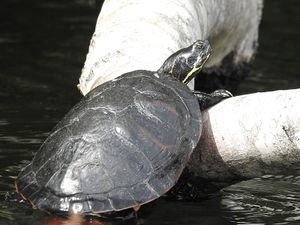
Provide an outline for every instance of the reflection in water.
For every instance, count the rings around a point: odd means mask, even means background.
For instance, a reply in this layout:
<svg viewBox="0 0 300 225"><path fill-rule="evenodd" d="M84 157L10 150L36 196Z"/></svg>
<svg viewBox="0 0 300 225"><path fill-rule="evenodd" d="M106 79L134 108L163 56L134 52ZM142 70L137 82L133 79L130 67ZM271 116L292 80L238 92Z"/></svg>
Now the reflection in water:
<svg viewBox="0 0 300 225"><path fill-rule="evenodd" d="M132 218L116 219L106 220L94 217L83 217L79 215L72 215L66 218L60 217L50 217L40 224L41 225L133 225L137 224L136 218Z"/></svg>
<svg viewBox="0 0 300 225"><path fill-rule="evenodd" d="M0 158L0 225L38 225L63 224L68 219L51 216L41 211L33 209L14 192L14 180L18 173L32 158L34 153L50 132L52 128L69 109L79 100L80 96L76 86L77 82L97 16L97 11L94 0L77 0L73 1L61 0L49 0L45 1L33 0L0 0L1 31L0 36ZM184 225L201 224L209 225L224 224L300 224L300 174L292 174L283 176L268 176L238 183L227 188L219 195L211 199L198 202L182 202L160 199L150 206L145 207L139 212L137 221L132 218L114 221L104 221L105 224L180 224ZM260 38L260 47L252 73L240 87L239 93L243 93L300 87L299 70L300 61L299 28L299 20L293 20L300 8L300 2L296 0L283 1L279 0L273 0L266 3ZM84 224L104 224L98 218L86 218Z"/></svg>
<svg viewBox="0 0 300 225"><path fill-rule="evenodd" d="M225 189L222 199L222 204L230 213L235 222L241 222L245 221L261 223L272 223L272 221L280 221L284 224L300 220L300 172L299 175L292 175L286 176L280 175L276 176L268 175L248 181L241 182L235 185L233 185Z"/></svg>
<svg viewBox="0 0 300 225"><path fill-rule="evenodd" d="M47 221L41 224L42 225L84 225L88 224L93 225L105 225L105 223L98 220L93 219L89 220L87 220L81 216L79 215L74 214L68 218L59 218L57 217L50 219Z"/></svg>

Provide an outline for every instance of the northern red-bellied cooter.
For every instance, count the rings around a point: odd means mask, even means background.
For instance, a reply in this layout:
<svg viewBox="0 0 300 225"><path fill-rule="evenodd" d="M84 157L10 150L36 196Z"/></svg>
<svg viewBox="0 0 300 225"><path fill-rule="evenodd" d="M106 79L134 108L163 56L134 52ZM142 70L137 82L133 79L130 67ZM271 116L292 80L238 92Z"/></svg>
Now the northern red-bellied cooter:
<svg viewBox="0 0 300 225"><path fill-rule="evenodd" d="M57 125L38 151L33 160L19 175L16 181L16 187L18 192L35 206L42 209L75 213L95 214L126 209L139 206L158 198L174 186L199 140L202 127L202 121L200 108L205 108L231 96L229 92L220 89L210 94L198 92L192 92L186 85L202 67L210 55L211 49L208 42L199 40L190 46L180 50L169 57L158 71L154 72L142 70L130 72L97 87L85 96Z"/></svg>

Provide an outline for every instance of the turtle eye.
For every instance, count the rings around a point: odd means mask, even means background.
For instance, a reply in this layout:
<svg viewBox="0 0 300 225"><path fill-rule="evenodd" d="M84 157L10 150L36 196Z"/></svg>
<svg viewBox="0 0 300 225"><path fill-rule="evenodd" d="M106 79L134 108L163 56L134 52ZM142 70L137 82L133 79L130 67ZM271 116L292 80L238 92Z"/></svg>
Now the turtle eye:
<svg viewBox="0 0 300 225"><path fill-rule="evenodd" d="M196 60L196 58L194 57L190 57L187 59L187 63L189 66L193 66Z"/></svg>

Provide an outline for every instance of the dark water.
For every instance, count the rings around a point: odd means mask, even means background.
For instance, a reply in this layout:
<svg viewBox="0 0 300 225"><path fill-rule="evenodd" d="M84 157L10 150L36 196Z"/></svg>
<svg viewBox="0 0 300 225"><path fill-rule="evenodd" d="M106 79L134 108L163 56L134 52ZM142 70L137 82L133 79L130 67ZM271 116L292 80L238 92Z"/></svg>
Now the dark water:
<svg viewBox="0 0 300 225"><path fill-rule="evenodd" d="M71 1L63 0L0 0L0 7L0 163L0 224L17 225L39 225L51 217L22 203L12 195L14 179L22 167L29 162L35 152L53 127L68 110L72 106L81 98L76 86L85 57L91 35L93 31L97 15L97 8L93 0L75 0ZM142 214L137 221L140 224L275 224L300 224L300 173L281 176L267 176L240 183L227 188L215 198L198 202L178 202L162 200L151 206L151 210ZM239 93L247 93L270 90L296 88L300 88L300 46L299 42L300 32L300 0L266 0L266 4L261 29L259 50L250 75L240 86ZM128 224L135 223L128 220Z"/></svg>

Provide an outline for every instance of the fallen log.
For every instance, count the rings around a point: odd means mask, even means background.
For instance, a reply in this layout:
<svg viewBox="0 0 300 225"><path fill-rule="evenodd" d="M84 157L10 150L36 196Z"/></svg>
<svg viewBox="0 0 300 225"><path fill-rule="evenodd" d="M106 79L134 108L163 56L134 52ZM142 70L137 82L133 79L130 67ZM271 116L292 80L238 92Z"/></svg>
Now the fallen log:
<svg viewBox="0 0 300 225"><path fill-rule="evenodd" d="M95 87L126 72L138 69L157 70L165 59L172 53L190 44L197 39L209 39L213 48L213 52L207 66L214 67L221 63L222 59L231 52L235 52L235 63L248 62L252 57L255 49L262 6L262 0L245 1L235 0L216 0L212 1L196 0L151 1L131 0L106 0L98 19L96 29L92 39L87 57L80 79L79 88L84 95ZM192 157L188 169L197 176L208 180L225 181L250 178L269 173L284 173L299 167L299 129L300 123L298 114L299 108L299 90L291 90L266 93L260 93L230 98L204 112L204 127L200 142Z"/></svg>
<svg viewBox="0 0 300 225"><path fill-rule="evenodd" d="M238 96L227 99L205 111L203 115L204 125L200 141L192 156L188 169L197 177L212 181L225 181L238 180L258 177L265 174L290 174L300 169L300 89L284 90Z"/></svg>
<svg viewBox="0 0 300 225"><path fill-rule="evenodd" d="M106 0L103 5L97 21L95 32L91 40L89 51L80 79L78 87L84 95L92 89L102 83L112 79L126 72L141 69L156 71L168 56L178 50L191 44L198 39L209 39L214 52L207 63L207 67L215 67L221 64L224 57L234 51L234 63L249 62L255 52L258 34L258 27L260 20L262 8L262 0L210 0L174 0L170 1L150 0Z"/></svg>

